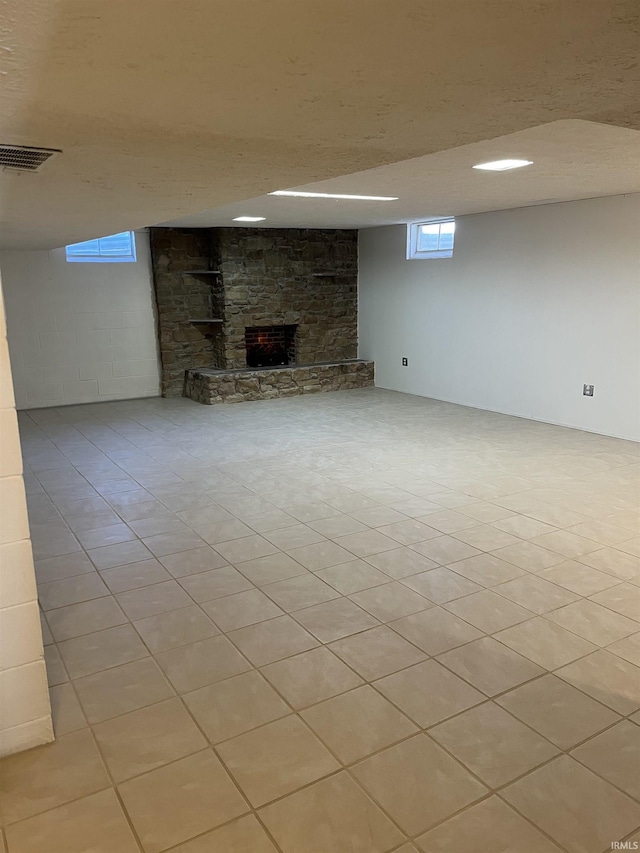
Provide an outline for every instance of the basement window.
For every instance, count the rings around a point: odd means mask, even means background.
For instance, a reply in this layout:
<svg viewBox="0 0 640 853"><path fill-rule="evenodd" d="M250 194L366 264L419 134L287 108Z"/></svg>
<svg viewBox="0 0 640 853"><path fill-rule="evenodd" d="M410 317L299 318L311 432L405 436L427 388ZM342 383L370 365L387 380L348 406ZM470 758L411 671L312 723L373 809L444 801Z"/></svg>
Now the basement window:
<svg viewBox="0 0 640 853"><path fill-rule="evenodd" d="M100 263L129 262L136 262L135 236L131 230L112 235L66 246L66 262Z"/></svg>
<svg viewBox="0 0 640 853"><path fill-rule="evenodd" d="M455 229L455 222L453 218L447 218L414 223L410 223L407 227L407 259L451 258L453 254Z"/></svg>

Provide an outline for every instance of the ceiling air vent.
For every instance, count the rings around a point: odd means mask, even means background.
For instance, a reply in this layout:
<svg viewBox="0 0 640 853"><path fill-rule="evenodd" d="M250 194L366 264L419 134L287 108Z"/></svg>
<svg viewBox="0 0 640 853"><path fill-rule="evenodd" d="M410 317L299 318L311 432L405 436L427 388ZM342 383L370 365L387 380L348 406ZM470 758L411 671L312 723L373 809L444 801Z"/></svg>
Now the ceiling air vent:
<svg viewBox="0 0 640 853"><path fill-rule="evenodd" d="M57 149L49 149L23 146L0 144L0 167L6 169L32 172L36 171L49 159L54 155L61 152Z"/></svg>

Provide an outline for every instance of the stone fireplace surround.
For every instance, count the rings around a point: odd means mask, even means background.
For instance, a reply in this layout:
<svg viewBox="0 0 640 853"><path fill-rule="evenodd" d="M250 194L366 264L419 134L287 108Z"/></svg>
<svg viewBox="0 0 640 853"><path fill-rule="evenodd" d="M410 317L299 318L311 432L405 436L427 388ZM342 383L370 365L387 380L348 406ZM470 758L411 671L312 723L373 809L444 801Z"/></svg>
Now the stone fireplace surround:
<svg viewBox="0 0 640 853"><path fill-rule="evenodd" d="M373 384L373 364L357 360L357 230L236 228L186 229L150 228L150 237L162 366L162 396L186 395L203 402L235 402ZM285 328L288 366L247 363L247 330L263 329L263 339L268 326L275 339ZM248 370L261 375L248 377Z"/></svg>

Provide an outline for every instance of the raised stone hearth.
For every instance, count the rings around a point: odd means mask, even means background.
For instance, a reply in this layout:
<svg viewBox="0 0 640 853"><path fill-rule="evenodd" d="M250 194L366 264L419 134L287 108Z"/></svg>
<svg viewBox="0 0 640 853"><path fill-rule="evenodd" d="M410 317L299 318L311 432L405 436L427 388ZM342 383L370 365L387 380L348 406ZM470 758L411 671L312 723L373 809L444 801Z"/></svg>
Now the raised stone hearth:
<svg viewBox="0 0 640 853"><path fill-rule="evenodd" d="M351 360L342 362L269 368L232 370L192 369L186 371L185 396L204 404L230 403L271 399L325 391L334 391L366 387L374 385L374 362L361 360Z"/></svg>

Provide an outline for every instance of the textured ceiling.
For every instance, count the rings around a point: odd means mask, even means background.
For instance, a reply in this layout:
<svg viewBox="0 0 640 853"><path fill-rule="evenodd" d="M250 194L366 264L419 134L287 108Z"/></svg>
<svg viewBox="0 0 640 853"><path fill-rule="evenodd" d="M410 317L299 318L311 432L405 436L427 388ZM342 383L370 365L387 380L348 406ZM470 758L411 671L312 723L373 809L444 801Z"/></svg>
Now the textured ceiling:
<svg viewBox="0 0 640 853"><path fill-rule="evenodd" d="M44 166L40 175L0 173L0 238L4 245L46 247L177 218L258 196L276 188L301 186L511 134L548 123L574 119L639 128L637 52L639 40L637 0L463 0L447 3L424 0L195 0L0 0L0 142L61 148L65 153Z"/></svg>
<svg viewBox="0 0 640 853"><path fill-rule="evenodd" d="M555 122L509 135L297 188L319 192L398 196L398 201L374 202L326 200L265 196L224 206L162 224L199 227L232 225L233 217L244 215L264 216L266 220L251 227L371 227L443 215L458 215L575 199L640 191L640 131L577 120ZM510 157L533 160L533 166L500 173L473 170L472 165Z"/></svg>

